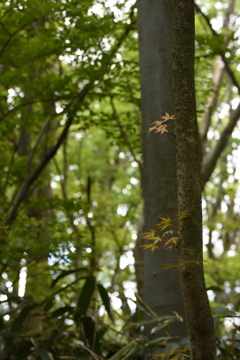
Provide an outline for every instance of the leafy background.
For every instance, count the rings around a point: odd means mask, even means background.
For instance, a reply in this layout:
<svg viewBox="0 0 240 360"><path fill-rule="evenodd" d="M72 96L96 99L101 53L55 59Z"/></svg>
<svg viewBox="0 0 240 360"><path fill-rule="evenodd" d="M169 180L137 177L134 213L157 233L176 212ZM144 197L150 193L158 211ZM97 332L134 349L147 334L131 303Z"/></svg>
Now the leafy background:
<svg viewBox="0 0 240 360"><path fill-rule="evenodd" d="M96 1L12 0L0 4L0 117L1 149L0 208L1 285L0 306L0 351L3 359L140 359L146 348L152 350L157 343L161 349L170 350L177 345L168 330L169 323L181 320L173 314L160 319L137 295L136 279L134 267L134 252L138 223L142 213L141 173L142 169L141 144L141 122L138 47L135 4L130 1ZM206 284L212 305L219 345L218 358L235 359L239 354L239 325L240 291L239 230L240 196L239 187L240 169L239 164L240 146L239 113L240 72L239 59L239 0L231 14L227 12L231 5L227 1L217 2L209 1L198 1L199 8L196 12L196 85L200 134L203 158L211 154L228 128L228 141L203 192ZM154 324L153 331L166 330L166 336L151 340L142 335L145 323Z"/></svg>

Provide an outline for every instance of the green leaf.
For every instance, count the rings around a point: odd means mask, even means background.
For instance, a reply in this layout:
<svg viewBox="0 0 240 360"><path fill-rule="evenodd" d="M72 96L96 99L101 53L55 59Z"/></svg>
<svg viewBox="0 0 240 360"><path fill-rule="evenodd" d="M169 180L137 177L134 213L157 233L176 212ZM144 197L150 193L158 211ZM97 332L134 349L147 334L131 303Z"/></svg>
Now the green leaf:
<svg viewBox="0 0 240 360"><path fill-rule="evenodd" d="M74 308L70 306L65 306L63 307L62 307L52 312L51 316L56 318L61 316L65 313L68 312L72 312Z"/></svg>
<svg viewBox="0 0 240 360"><path fill-rule="evenodd" d="M136 341L134 345L125 356L123 359L124 360L138 359L139 357L142 353L144 349L144 346L138 342Z"/></svg>
<svg viewBox="0 0 240 360"><path fill-rule="evenodd" d="M43 308L45 312L46 310L46 312L52 308L54 304L54 300L53 297L50 297L48 301L45 303L45 304Z"/></svg>
<svg viewBox="0 0 240 360"><path fill-rule="evenodd" d="M171 322L177 321L179 320L175 317L177 316L169 315L165 315L160 317L155 317L151 319L147 320L144 320L137 322L127 324L124 328L126 329L133 326L144 325L155 323L157 322L158 323L165 321L171 320Z"/></svg>
<svg viewBox="0 0 240 360"><path fill-rule="evenodd" d="M223 289L218 286L213 286L215 285L208 287L206 289L208 292L209 290L221 292L224 291Z"/></svg>
<svg viewBox="0 0 240 360"><path fill-rule="evenodd" d="M68 270L64 270L52 281L51 288L52 288L56 285L59 280L71 274L72 274L82 271L86 271L87 269L83 267L80 267L80 268Z"/></svg>
<svg viewBox="0 0 240 360"><path fill-rule="evenodd" d="M31 342L32 342L35 348L40 356L42 360L54 360L54 359L51 353L47 352L46 349L43 348L39 346L38 342L33 338L31 338Z"/></svg>
<svg viewBox="0 0 240 360"><path fill-rule="evenodd" d="M160 337L150 341L145 345L149 348L155 348L155 347L160 345L161 344L165 345L168 342L175 339L175 337L170 337L171 336L167 337Z"/></svg>
<svg viewBox="0 0 240 360"><path fill-rule="evenodd" d="M108 360L121 360L119 359L123 360L126 359L126 355L133 350L136 344L136 341L134 340L132 341L128 344L123 347Z"/></svg>
<svg viewBox="0 0 240 360"><path fill-rule="evenodd" d="M159 331L165 328L171 323L175 322L178 320L175 318L171 319L169 319L165 321L164 322L164 323L158 325L153 328L152 327L151 334L154 334Z"/></svg>
<svg viewBox="0 0 240 360"><path fill-rule="evenodd" d="M111 330L113 332L124 337L125 337L130 340L131 339L132 341L133 337L127 334L126 331L123 332L123 331L119 331L110 326L106 324L104 324L106 328ZM124 329L125 331L126 327L124 327ZM135 323L134 324L135 326Z"/></svg>
<svg viewBox="0 0 240 360"><path fill-rule="evenodd" d="M102 357L101 357L91 350L81 342L80 345L81 347L91 354L93 359L96 360L103 360ZM78 360L77 358L76 360ZM80 358L79 360L81 360Z"/></svg>
<svg viewBox="0 0 240 360"><path fill-rule="evenodd" d="M27 306L23 308L17 317L13 322L10 329L10 332L16 333L17 332L20 330L26 318L29 314L32 309L36 307L37 306Z"/></svg>
<svg viewBox="0 0 240 360"><path fill-rule="evenodd" d="M235 316L235 313L227 308L226 308L222 306L217 306L212 308L212 313L213 311L214 316L221 317L231 317Z"/></svg>
<svg viewBox="0 0 240 360"><path fill-rule="evenodd" d="M110 298L107 291L106 290L103 285L99 284L97 284L98 289L101 299L106 310L111 320L113 321L113 315L111 309L111 305Z"/></svg>
<svg viewBox="0 0 240 360"><path fill-rule="evenodd" d="M136 301L137 306L149 316L153 318L158 318L158 315L146 304L138 294L135 294L137 300Z"/></svg>
<svg viewBox="0 0 240 360"><path fill-rule="evenodd" d="M91 277L87 278L85 283L83 286L77 305L80 311L81 315L85 315L86 313L92 298L95 288L95 277Z"/></svg>
<svg viewBox="0 0 240 360"><path fill-rule="evenodd" d="M92 347L94 342L95 336L95 331L96 331L95 327L95 323L91 317L89 316L84 316L82 319L82 321L84 329L84 333L92 349Z"/></svg>

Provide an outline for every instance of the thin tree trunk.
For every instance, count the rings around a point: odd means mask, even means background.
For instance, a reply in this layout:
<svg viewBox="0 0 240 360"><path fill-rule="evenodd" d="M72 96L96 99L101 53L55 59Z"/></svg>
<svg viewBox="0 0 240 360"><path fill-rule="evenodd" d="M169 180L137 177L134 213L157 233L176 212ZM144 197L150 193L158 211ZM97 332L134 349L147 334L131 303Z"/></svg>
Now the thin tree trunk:
<svg viewBox="0 0 240 360"><path fill-rule="evenodd" d="M175 128L177 155L177 175L178 197L179 212L189 213L191 215L181 221L181 228L179 232L179 261L180 265L179 270L181 287L187 319L190 339L192 360L215 360L215 339L213 323L211 311L205 287L203 267L202 242L202 225L201 192L199 148L199 140L197 122L194 77L194 42L195 38L194 27L194 0L173 0L174 9L173 32L173 82L174 102L176 115Z"/></svg>

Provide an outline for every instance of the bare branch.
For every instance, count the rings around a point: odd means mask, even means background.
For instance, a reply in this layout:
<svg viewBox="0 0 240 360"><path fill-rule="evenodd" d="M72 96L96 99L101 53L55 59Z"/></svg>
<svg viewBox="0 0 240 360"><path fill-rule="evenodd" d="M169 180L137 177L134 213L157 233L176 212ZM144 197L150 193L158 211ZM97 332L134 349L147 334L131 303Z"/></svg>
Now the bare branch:
<svg viewBox="0 0 240 360"><path fill-rule="evenodd" d="M204 156L204 151L207 134L211 122L211 118L215 107L216 107L218 94L221 83L223 71L225 69L232 82L237 88L240 94L240 85L237 80L227 60L226 61L225 53L221 52L220 55L222 61L218 61L216 71L215 70L213 93L208 102L205 115L202 126L200 130L200 137L202 148L202 187L204 188L212 173L215 167L217 161L222 152L226 146L229 138L239 118L240 114L240 103L236 110L230 114L230 118L228 123L225 128L222 132L220 138L210 153L209 153ZM227 28L229 23L230 17L234 10L235 0L229 0L228 8L226 12L224 21L223 28ZM196 3L195 6L195 10L201 14L205 20L213 35L217 38L218 34L213 28L209 19L206 14L205 15Z"/></svg>
<svg viewBox="0 0 240 360"><path fill-rule="evenodd" d="M236 0L229 0L228 8L227 9L225 15L224 23L223 24L223 28L227 28L230 20L230 16L234 13L234 8Z"/></svg>
<svg viewBox="0 0 240 360"><path fill-rule="evenodd" d="M219 56L220 55L225 65L225 67L226 71L234 86L236 86L238 90L238 91L240 95L240 85L237 80L234 73L231 68L227 59L224 52L220 52ZM206 14L203 13L203 12L197 4L195 2L195 9L198 13L202 14L201 15L205 20L213 35L213 36L218 37L218 33L214 30L209 19Z"/></svg>
<svg viewBox="0 0 240 360"><path fill-rule="evenodd" d="M3 115L0 119L0 121L1 121L12 113L21 108L29 105L41 103L40 104L51 102L50 103L54 101L55 102L65 100L73 100L77 99L78 95L78 93L71 96L57 97L56 97L44 99L40 99L30 100L19 104L14 107L4 114ZM59 116L59 112L57 115L56 113L56 117Z"/></svg>
<svg viewBox="0 0 240 360"><path fill-rule="evenodd" d="M215 71L213 82L213 90L205 110L205 114L200 131L199 130L200 135L200 139L201 143L202 151L201 150L202 157L204 156L206 140L207 140L207 135L211 122L211 118L215 108L216 108L219 92L220 86L222 81L224 69L225 66L223 61L220 56L219 56L217 60L217 65ZM233 13L234 9L235 0L230 0L228 7L226 11L223 25L223 29L228 29L231 14Z"/></svg>
<svg viewBox="0 0 240 360"><path fill-rule="evenodd" d="M67 163L66 142L67 138L66 138L63 144L64 148L63 150L64 156L64 160L63 158L64 164L63 174L63 178L62 180L61 173L62 173L59 165L55 158L53 160L55 166L57 171L60 176L60 182L63 199L66 201L68 200L67 189L66 190L67 180ZM69 220L70 225L72 228L72 229L76 235L78 240L79 243L81 239L80 236L80 232L78 227L74 222L74 216L72 212L68 211L68 209L66 209L66 214Z"/></svg>
<svg viewBox="0 0 240 360"><path fill-rule="evenodd" d="M12 168L13 167L15 158L16 150L16 149L14 145L12 152L8 168L6 175L6 178L3 184L2 191L2 199L4 211L7 211L6 200L7 189L10 179Z"/></svg>
<svg viewBox="0 0 240 360"><path fill-rule="evenodd" d="M35 153L41 141L42 137L43 137L50 122L51 118L49 117L48 117L42 127L39 133L35 143L29 156L27 167L27 173L30 174L31 172L32 161Z"/></svg>
<svg viewBox="0 0 240 360"><path fill-rule="evenodd" d="M5 225L10 226L15 219L17 214L18 209L23 202L27 195L30 187L37 179L42 172L54 156L61 145L63 141L66 137L69 129L73 121L73 117L69 117L62 132L55 145L51 148L32 175L27 175L24 182L22 187L18 194L16 199L9 213L5 222Z"/></svg>
<svg viewBox="0 0 240 360"><path fill-rule="evenodd" d="M230 138L234 128L236 125L240 117L240 102L236 110L232 112L228 123L225 128L222 132L220 138L210 153L207 154L203 160L202 165L202 186L204 189L204 187L209 179L215 167L217 161L222 152L228 143L229 138Z"/></svg>
<svg viewBox="0 0 240 360"><path fill-rule="evenodd" d="M215 72L213 82L213 87L212 94L206 106L206 109L204 117L201 128L199 131L200 138L202 149L202 154L204 154L206 139L207 139L207 135L211 122L211 118L217 104L218 95L222 79L223 72L224 68L224 64L221 58L219 57L217 62L217 66Z"/></svg>

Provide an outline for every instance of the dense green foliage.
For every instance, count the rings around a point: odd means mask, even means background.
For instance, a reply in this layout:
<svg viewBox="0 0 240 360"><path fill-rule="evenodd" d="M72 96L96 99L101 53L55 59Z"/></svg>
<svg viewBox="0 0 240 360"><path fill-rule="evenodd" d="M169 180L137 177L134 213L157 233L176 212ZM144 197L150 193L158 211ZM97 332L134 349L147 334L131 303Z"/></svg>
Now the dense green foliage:
<svg viewBox="0 0 240 360"><path fill-rule="evenodd" d="M166 337L158 339L158 346L169 350L177 345L167 330L170 323L181 319L172 314L160 319L139 298L135 298L136 285L133 252L142 205L141 185L141 120L138 52L136 25L137 12L133 1L9 0L0 4L0 131L1 135L0 224L1 271L0 320L0 351L2 359L139 359L145 348L152 349L157 342L148 340L142 335L143 313L149 315L149 323L158 320L154 330L166 329ZM203 192L206 256L206 279L210 297L213 302L216 328L219 339L219 358L238 359L240 350L238 334L239 320L235 313L240 311L239 213L240 201L239 178L240 133L238 120L240 115L239 18L239 1L213 2L209 0L197 2L202 12L196 11L196 84L200 135L202 142L203 168L213 153L220 152ZM222 69L219 83L214 75ZM217 149L223 137L223 147Z"/></svg>

